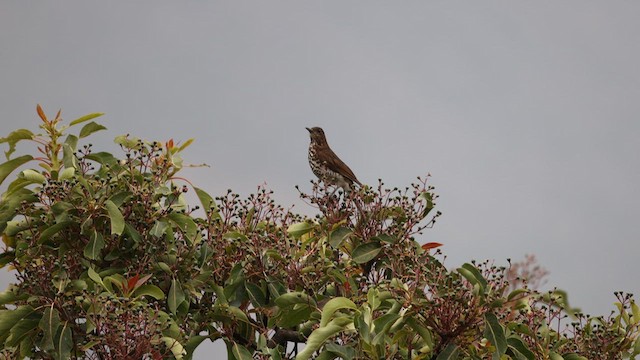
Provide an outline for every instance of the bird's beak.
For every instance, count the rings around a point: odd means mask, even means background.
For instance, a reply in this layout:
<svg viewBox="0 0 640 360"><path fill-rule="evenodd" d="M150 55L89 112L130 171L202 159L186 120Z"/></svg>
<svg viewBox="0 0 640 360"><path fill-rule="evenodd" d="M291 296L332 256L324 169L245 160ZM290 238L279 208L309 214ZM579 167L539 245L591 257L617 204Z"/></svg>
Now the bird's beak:
<svg viewBox="0 0 640 360"><path fill-rule="evenodd" d="M307 127L304 128L309 131L310 133L311 131L311 129Z"/></svg>

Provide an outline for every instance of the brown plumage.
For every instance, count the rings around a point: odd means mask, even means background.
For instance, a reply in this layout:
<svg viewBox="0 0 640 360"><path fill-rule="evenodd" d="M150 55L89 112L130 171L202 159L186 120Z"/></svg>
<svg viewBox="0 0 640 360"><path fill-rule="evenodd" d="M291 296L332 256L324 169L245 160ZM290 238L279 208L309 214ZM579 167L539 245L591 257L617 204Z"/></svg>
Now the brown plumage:
<svg viewBox="0 0 640 360"><path fill-rule="evenodd" d="M327 185L334 185L342 188L347 192L351 190L354 184L362 185L353 172L332 150L328 144L323 130L317 126L312 128L306 128L310 134L310 141L308 158L311 169L316 176Z"/></svg>

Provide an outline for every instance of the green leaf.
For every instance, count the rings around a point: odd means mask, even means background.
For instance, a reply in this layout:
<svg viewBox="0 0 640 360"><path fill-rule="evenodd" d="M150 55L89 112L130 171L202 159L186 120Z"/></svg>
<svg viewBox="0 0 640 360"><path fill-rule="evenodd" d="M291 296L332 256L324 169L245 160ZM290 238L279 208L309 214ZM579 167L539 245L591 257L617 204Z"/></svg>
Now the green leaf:
<svg viewBox="0 0 640 360"><path fill-rule="evenodd" d="M276 324L280 327L284 328L288 328L296 326L311 319L311 314L315 311L314 308L307 304L298 304L294 306L289 308L288 308L277 313L276 320Z"/></svg>
<svg viewBox="0 0 640 360"><path fill-rule="evenodd" d="M60 318L58 310L52 307L46 307L46 308L40 321L39 326L43 331L43 336L41 344L42 349L46 351L54 350L54 339L60 325Z"/></svg>
<svg viewBox="0 0 640 360"><path fill-rule="evenodd" d="M483 289L487 287L487 281L483 276L479 270L473 265L469 263L462 264L462 268L466 269L467 271L471 272L476 279L478 284L479 283L482 287Z"/></svg>
<svg viewBox="0 0 640 360"><path fill-rule="evenodd" d="M368 344L371 340L371 329L369 325L371 322L371 309L364 303L363 309L355 314L353 321L354 327L362 339Z"/></svg>
<svg viewBox="0 0 640 360"><path fill-rule="evenodd" d="M325 345L325 350L339 357L344 360L349 360L353 359L356 355L356 351L353 347L349 346L339 345L334 343L330 343Z"/></svg>
<svg viewBox="0 0 640 360"><path fill-rule="evenodd" d="M282 360L282 356L278 348L276 347L277 348L269 349L268 348L269 356L270 354L272 360Z"/></svg>
<svg viewBox="0 0 640 360"><path fill-rule="evenodd" d="M376 240L382 242L384 242L389 244L393 244L398 240L394 237L384 233L376 236L372 237L372 240Z"/></svg>
<svg viewBox="0 0 640 360"><path fill-rule="evenodd" d="M13 221L8 221L3 235L6 236L14 237L15 236L19 233L27 229L30 229L32 225L28 220L24 218Z"/></svg>
<svg viewBox="0 0 640 360"><path fill-rule="evenodd" d="M38 241L39 244L41 244L49 240L49 239L60 231L70 226L76 222L70 221L63 221L63 222L55 224L47 228L41 232L40 237Z"/></svg>
<svg viewBox="0 0 640 360"><path fill-rule="evenodd" d="M66 168L58 174L58 180L61 181L68 180L73 178L75 174L75 170L73 167L70 167Z"/></svg>
<svg viewBox="0 0 640 360"><path fill-rule="evenodd" d="M389 291L381 291L377 288L371 287L367 293L367 303L371 306L372 310L377 310L383 302L384 301L393 297Z"/></svg>
<svg viewBox="0 0 640 360"><path fill-rule="evenodd" d="M120 135L115 137L114 139L114 143L115 143L129 149L131 149L135 148L138 144L139 138L135 137L130 138L128 134L126 135Z"/></svg>
<svg viewBox="0 0 640 360"><path fill-rule="evenodd" d="M325 347L315 358L315 360L332 360L340 357L333 353L328 351L325 345ZM343 360L342 358L339 359Z"/></svg>
<svg viewBox="0 0 640 360"><path fill-rule="evenodd" d="M84 256L89 259L94 260L98 260L102 249L104 248L105 244L102 234L94 230L91 236L89 243L85 246L84 251Z"/></svg>
<svg viewBox="0 0 640 360"><path fill-rule="evenodd" d="M2 184L8 175L16 169L27 162L34 158L30 155L26 155L19 157L0 164L0 184Z"/></svg>
<svg viewBox="0 0 640 360"><path fill-rule="evenodd" d="M297 355L296 360L305 360L310 358L329 338L342 331L345 330L348 325L353 323L352 319L344 317L339 317L334 319L324 327L320 327L314 330L309 336L306 344L303 350Z"/></svg>
<svg viewBox="0 0 640 360"><path fill-rule="evenodd" d="M509 293L509 294L507 297L507 301L511 301L516 298L520 297L521 295L526 294L530 292L530 290L523 288L518 288L520 289L516 289Z"/></svg>
<svg viewBox="0 0 640 360"><path fill-rule="evenodd" d="M167 336L164 336L162 339L165 344L165 345L172 353L176 360L182 360L186 352L183 347L178 340L175 339Z"/></svg>
<svg viewBox="0 0 640 360"><path fill-rule="evenodd" d="M424 199L426 201L426 205L421 215L423 217L427 216L429 212L433 209L435 205L433 201L433 194L430 193L426 191L420 195L420 198Z"/></svg>
<svg viewBox="0 0 640 360"><path fill-rule="evenodd" d="M282 308L286 308L291 307L296 304L307 304L314 307L316 306L316 302L313 298L302 292L290 292L284 294L280 296L275 299L275 303L278 307Z"/></svg>
<svg viewBox="0 0 640 360"><path fill-rule="evenodd" d="M17 285L9 285L5 291L0 292L0 305L4 305L13 303L19 300L24 300L29 295L24 293L19 294L18 291Z"/></svg>
<svg viewBox="0 0 640 360"><path fill-rule="evenodd" d="M107 128L93 121L82 127L82 130L80 130L80 134L77 136L81 138L81 139L86 137L92 134L97 131L104 130L108 129Z"/></svg>
<svg viewBox="0 0 640 360"><path fill-rule="evenodd" d="M172 279L171 285L168 296L168 306L170 311L175 315L177 309L184 300L185 302L185 295L182 288L180 282L176 279Z"/></svg>
<svg viewBox="0 0 640 360"><path fill-rule="evenodd" d="M176 338L181 336L181 331L174 318L167 313L161 310L157 310L157 319L160 324L164 324L164 329L162 333L165 336Z"/></svg>
<svg viewBox="0 0 640 360"><path fill-rule="evenodd" d="M631 354L634 356L638 356L636 355L640 354L640 337L636 337L636 339L634 343L633 349L633 353Z"/></svg>
<svg viewBox="0 0 640 360"><path fill-rule="evenodd" d="M77 158L75 153L77 148L78 138L79 137L69 134L63 145L63 163L65 168L72 168L77 169L78 165Z"/></svg>
<svg viewBox="0 0 640 360"><path fill-rule="evenodd" d="M151 296L157 300L162 300L165 296L162 290L157 286L150 284L140 285L132 294L135 297L147 296Z"/></svg>
<svg viewBox="0 0 640 360"><path fill-rule="evenodd" d="M79 279L74 279L76 280L71 280L67 288L69 290L81 291L87 289L88 286L87 285L86 281Z"/></svg>
<svg viewBox="0 0 640 360"><path fill-rule="evenodd" d="M120 274L115 273L115 274L108 275L108 273L116 269L109 269L101 271L102 280L105 288L109 293L114 293L114 284L116 285L116 289L123 289L123 284L126 283L126 279Z"/></svg>
<svg viewBox="0 0 640 360"><path fill-rule="evenodd" d="M379 321L380 325L374 325L375 329L375 335L371 342L372 344L380 346L385 344L388 340L394 331L389 329L393 328L403 325L403 321L398 321L401 317L397 314L386 314L381 317L375 320L374 323Z"/></svg>
<svg viewBox="0 0 640 360"><path fill-rule="evenodd" d="M587 358L574 353L570 353L572 354L567 354L563 355L564 360L590 360Z"/></svg>
<svg viewBox="0 0 640 360"><path fill-rule="evenodd" d="M223 239L227 239L245 241L249 239L243 234L237 231L229 231L223 235Z"/></svg>
<svg viewBox="0 0 640 360"><path fill-rule="evenodd" d="M268 282L267 285L268 293L270 294L272 298L276 298L286 293L287 289L282 282L278 280L273 277L270 276L266 278Z"/></svg>
<svg viewBox="0 0 640 360"><path fill-rule="evenodd" d="M373 329L378 335L386 333L391 326L400 318L400 315L393 313L388 313L381 316L373 321ZM379 344L379 341L374 340L374 344L375 343Z"/></svg>
<svg viewBox="0 0 640 360"><path fill-rule="evenodd" d="M25 190L25 193L22 193L15 196L10 196L6 201L0 200L0 234L2 234L8 225L8 222L12 220L16 215L19 208L18 206L23 202L26 204L31 203L38 201L38 198L29 190ZM13 245L9 245L9 238L3 238L3 242L8 246L13 247Z"/></svg>
<svg viewBox="0 0 640 360"><path fill-rule="evenodd" d="M496 347L496 351L493 357L495 359L499 359L506 352L507 346L504 330L497 318L493 313L486 313L484 317L485 317L485 324L484 337L489 340L492 345Z"/></svg>
<svg viewBox="0 0 640 360"><path fill-rule="evenodd" d="M424 344L430 348L434 346L433 336L431 332L427 327L423 326L416 321L414 317L407 317L406 324L423 338Z"/></svg>
<svg viewBox="0 0 640 360"><path fill-rule="evenodd" d="M23 305L13 310L0 310L0 334L6 334L16 323L24 318L30 314L34 311L32 307L27 305Z"/></svg>
<svg viewBox="0 0 640 360"><path fill-rule="evenodd" d="M124 230L125 225L124 218L122 214L116 205L110 200L105 200L105 206L107 210L111 223L111 234L117 235L121 235Z"/></svg>
<svg viewBox="0 0 640 360"><path fill-rule="evenodd" d="M305 222L301 222L290 225L287 230L287 233L291 236L295 238L298 238L312 231L316 226L316 225L308 221L303 221Z"/></svg>
<svg viewBox="0 0 640 360"><path fill-rule="evenodd" d="M190 337L184 346L185 353L184 360L191 360L195 351L195 350L205 339L209 339L211 337L209 336L196 335Z"/></svg>
<svg viewBox="0 0 640 360"><path fill-rule="evenodd" d="M485 295L484 294L487 284L487 282L477 268L470 264L466 263L461 267L457 269L458 273L464 277L468 281L473 285L477 285L481 295Z"/></svg>
<svg viewBox="0 0 640 360"><path fill-rule="evenodd" d="M208 214L210 209L212 212L213 218L219 218L217 206L213 198L206 192L200 188L194 187L194 189L203 207L204 211Z"/></svg>
<svg viewBox="0 0 640 360"><path fill-rule="evenodd" d="M178 227L183 233L185 237L189 242L190 244L197 243L196 235L198 234L198 229L194 219L186 215L177 213L170 213L167 217L178 226Z"/></svg>
<svg viewBox="0 0 640 360"><path fill-rule="evenodd" d="M354 232L350 229L345 227L339 227L331 232L329 236L329 243L334 249L339 247L346 238Z"/></svg>
<svg viewBox="0 0 640 360"><path fill-rule="evenodd" d="M77 179L79 183L89 194L92 198L95 194L95 190L89 183L85 177L81 176L77 178Z"/></svg>
<svg viewBox="0 0 640 360"><path fill-rule="evenodd" d="M91 123L86 124L81 130L79 134L79 138L83 138L86 137L95 132L106 129L107 128L102 125L98 124L94 122L89 122Z"/></svg>
<svg viewBox="0 0 640 360"><path fill-rule="evenodd" d="M189 146L195 141L193 140L195 139L191 138L187 140L178 148L178 151L182 151Z"/></svg>
<svg viewBox="0 0 640 360"><path fill-rule="evenodd" d="M103 287L104 287L104 284L101 277L100 276L93 268L89 267L88 270L88 274L89 278L95 282Z"/></svg>
<svg viewBox="0 0 640 360"><path fill-rule="evenodd" d="M354 302L347 298L343 297L339 297L331 299L327 302L323 308L321 317L320 326L326 326L333 317L334 313L339 310L344 309L350 309L354 310L358 308L357 307Z"/></svg>
<svg viewBox="0 0 640 360"><path fill-rule="evenodd" d="M157 265L158 268L163 271L167 273L167 274L171 274L173 273L170 267L164 262L158 262Z"/></svg>
<svg viewBox="0 0 640 360"><path fill-rule="evenodd" d="M243 346L236 343L233 343L231 346L232 353L236 360L252 360L253 358L252 354L251 353L248 349Z"/></svg>
<svg viewBox="0 0 640 360"><path fill-rule="evenodd" d="M328 275L330 275L330 278L340 284L348 283L348 279L344 272L338 269L332 269L328 271Z"/></svg>
<svg viewBox="0 0 640 360"><path fill-rule="evenodd" d="M458 346L455 344L450 343L452 344L447 345L444 350L441 351L437 357L436 360L455 360L459 358L459 354L460 350Z"/></svg>
<svg viewBox="0 0 640 360"><path fill-rule="evenodd" d="M72 155L77 149L77 144L79 140L80 139L76 136L71 134L69 134L65 140L64 144L67 145L72 152Z"/></svg>
<svg viewBox="0 0 640 360"><path fill-rule="evenodd" d="M264 292L261 287L255 284L249 282L245 282L245 287L253 306L257 308L260 307L266 306L266 296Z"/></svg>
<svg viewBox="0 0 640 360"><path fill-rule="evenodd" d="M568 301L568 295L566 291L558 289L554 289L553 291L543 293L542 299L550 305L555 307L559 307L563 309L569 316L573 316L575 312L580 310L573 308L571 308Z"/></svg>
<svg viewBox="0 0 640 360"><path fill-rule="evenodd" d="M15 260L15 251L6 251L2 253L0 253L0 268L2 268L14 260ZM3 237L3 240L6 241L6 237Z"/></svg>
<svg viewBox="0 0 640 360"><path fill-rule="evenodd" d="M23 140L34 139L34 134L30 130L24 129L19 129L12 132L5 138L0 138L0 143L5 143L6 141L9 145L9 150L5 152L6 158L9 159L10 155L14 152L17 142Z"/></svg>
<svg viewBox="0 0 640 360"><path fill-rule="evenodd" d="M19 177L20 178L25 179L32 183L36 183L41 184L45 182L46 182L46 180L45 176L41 174L41 173L31 169L27 169L20 172Z"/></svg>
<svg viewBox="0 0 640 360"><path fill-rule="evenodd" d="M549 354L549 359L552 360L563 360L563 357L555 352L551 351Z"/></svg>
<svg viewBox="0 0 640 360"><path fill-rule="evenodd" d="M535 355L525 344L521 339L512 336L507 339L507 343L510 351L511 351L515 354L520 356L521 358L525 358L529 360L535 360Z"/></svg>
<svg viewBox="0 0 640 360"><path fill-rule="evenodd" d="M125 228L124 233L130 237L134 242L138 244L142 241L142 237L138 231L132 226L128 223L125 223Z"/></svg>
<svg viewBox="0 0 640 360"><path fill-rule="evenodd" d="M70 221L71 219L70 212L75 209L73 205L67 202L61 201L56 201L51 207L51 212L54 216L55 222L57 223L65 221ZM82 228L82 226L85 226L92 222L92 219L85 219L81 225L81 232L85 232L86 228Z"/></svg>
<svg viewBox="0 0 640 360"><path fill-rule="evenodd" d="M224 293L226 298L231 302L241 302L245 300L246 296L244 284L244 274L243 267L241 263L236 263L232 269L225 283Z"/></svg>
<svg viewBox="0 0 640 360"><path fill-rule="evenodd" d="M33 332L37 329L40 319L40 314L33 313L18 321L11 329L5 343L6 347L13 347L19 345L22 340L27 337Z"/></svg>
<svg viewBox="0 0 640 360"><path fill-rule="evenodd" d="M633 321L636 322L640 321L640 308L636 303L636 302L632 300L630 306L632 311Z"/></svg>
<svg viewBox="0 0 640 360"><path fill-rule="evenodd" d="M232 317L234 321L234 323L238 321L242 322L246 324L251 324L251 322L245 313L239 308L235 306L230 306L227 308L229 313Z"/></svg>
<svg viewBox="0 0 640 360"><path fill-rule="evenodd" d="M70 124L68 125L72 126L80 123L85 122L90 120L101 116L105 114L103 113L92 113L83 116L70 122Z"/></svg>
<svg viewBox="0 0 640 360"><path fill-rule="evenodd" d="M6 192L3 195L6 200L9 197L14 194L19 194L24 191L31 191L27 189L24 188L32 183L34 183L25 179L20 179L18 176L15 180L10 183L8 187Z"/></svg>
<svg viewBox="0 0 640 360"><path fill-rule="evenodd" d="M113 165L117 163L118 159L114 157L111 153L105 152L99 152L95 153L91 153L83 158L88 159L99 163L103 165Z"/></svg>
<svg viewBox="0 0 640 360"><path fill-rule="evenodd" d="M352 258L356 263L361 264L365 263L375 258L380 252L382 248L381 244L377 242L371 242L369 243L361 244L354 249L351 255Z"/></svg>
<svg viewBox="0 0 640 360"><path fill-rule="evenodd" d="M35 336L25 336L20 343L19 348L20 349L19 358L27 358L32 359L34 358L33 353Z"/></svg>
<svg viewBox="0 0 640 360"><path fill-rule="evenodd" d="M153 227L149 230L149 234L153 236L154 237L159 238L163 236L169 226L167 222L165 221L160 220L156 220Z"/></svg>

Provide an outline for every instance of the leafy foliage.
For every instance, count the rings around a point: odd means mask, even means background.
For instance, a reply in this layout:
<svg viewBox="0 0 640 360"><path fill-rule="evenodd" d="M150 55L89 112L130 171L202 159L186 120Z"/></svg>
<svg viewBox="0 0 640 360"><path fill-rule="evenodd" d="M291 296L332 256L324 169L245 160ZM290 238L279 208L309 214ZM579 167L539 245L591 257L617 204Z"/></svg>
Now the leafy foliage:
<svg viewBox="0 0 640 360"><path fill-rule="evenodd" d="M433 212L436 196L424 177L405 189L386 189L383 183L337 197L315 182L311 194L300 193L302 199L321 211L313 218L302 217L276 204L264 187L245 199L230 191L215 198L176 174L183 168L180 153L190 144L148 142L127 136L116 137L124 156L95 151L79 142L105 127L93 121L102 114L90 114L62 126L60 112L51 121L38 105L42 135L21 128L0 140L8 144L7 161L0 165L0 184L21 168L1 196L0 227L4 244L0 264L16 270L17 282L0 294L0 355L10 358L189 359L202 341L222 339L226 343L230 359L383 359L619 359L640 354L639 330L640 311L630 295L616 292L618 312L607 317L588 317L569 308L564 291L539 292L529 288L522 276L541 273L529 263L500 268L488 262L471 262L449 271L432 251L439 243L419 244L414 238L433 225L441 213ZM11 157L20 141L33 141L39 154ZM185 198L187 191L194 191L201 205L191 206ZM84 123L76 136L66 131Z"/></svg>

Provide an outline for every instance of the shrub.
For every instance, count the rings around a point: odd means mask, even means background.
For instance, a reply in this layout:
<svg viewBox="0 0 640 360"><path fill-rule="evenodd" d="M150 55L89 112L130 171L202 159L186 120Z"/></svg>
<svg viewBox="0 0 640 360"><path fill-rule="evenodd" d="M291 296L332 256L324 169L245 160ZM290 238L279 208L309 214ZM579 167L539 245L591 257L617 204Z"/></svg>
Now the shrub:
<svg viewBox="0 0 640 360"><path fill-rule="evenodd" d="M0 140L8 144L7 161L0 165L0 184L21 167L2 195L0 207L0 229L5 246L0 256L0 264L16 270L16 282L0 295L0 354L10 358L189 359L201 341L223 339L231 359L335 359L383 358L388 359L619 359L640 354L638 335L640 311L630 295L616 292L618 312L605 317L592 317L574 312L566 303L566 294L559 290L541 293L529 287L521 275L536 283L544 273L530 261L500 268L489 262L470 262L450 271L442 263L436 243L419 244L415 237L434 224L440 214L433 211L437 197L425 177L405 189L387 189L383 183L336 196L316 182L310 194L300 193L302 199L319 210L314 219L298 215L275 203L265 187L244 199L231 191L214 198L177 175L182 167L181 152L191 143L149 142L125 135L115 139L124 154L118 157L80 142L103 127L92 120L102 114L91 114L62 126L60 112L49 120L38 105L41 135L20 128ZM37 154L12 157L19 141L35 142ZM194 191L201 205L192 206L184 196ZM83 123L78 135L67 133Z"/></svg>

